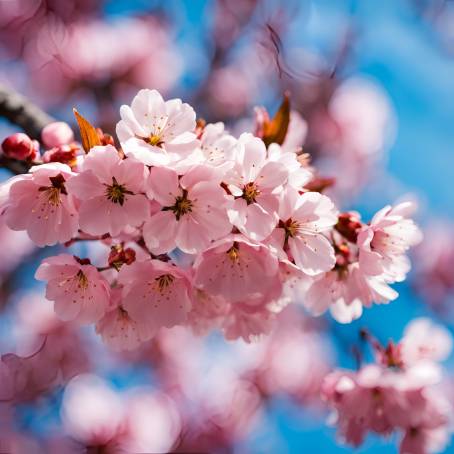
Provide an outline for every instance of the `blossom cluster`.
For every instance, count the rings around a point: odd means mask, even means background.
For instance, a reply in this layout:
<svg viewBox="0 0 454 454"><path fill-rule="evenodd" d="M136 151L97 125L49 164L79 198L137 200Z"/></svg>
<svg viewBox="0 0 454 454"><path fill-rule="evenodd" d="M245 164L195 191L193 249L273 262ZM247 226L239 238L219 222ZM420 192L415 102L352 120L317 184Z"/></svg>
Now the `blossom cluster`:
<svg viewBox="0 0 454 454"><path fill-rule="evenodd" d="M392 301L398 295L389 285L404 279L410 267L406 251L420 240L420 231L410 217L414 207L410 202L381 209L369 223L364 223L356 212L340 213L332 200L321 192L325 186L294 138L304 136L304 122L296 121L286 98L274 119L262 114L255 134L243 133L237 138L227 132L222 123L207 124L197 119L192 107L178 99L165 101L157 91L144 89L137 94L130 105L122 105L116 131L121 148L117 148L112 137L94 128L77 113L85 154L73 140L73 133L65 123L50 124L42 131L42 142L49 148L41 157L36 143L22 136L7 138L3 144L4 154L13 159L21 158L31 165L29 172L12 178L1 187L2 214L11 230L25 231L37 246L49 246L59 243L67 246L79 241L93 241L111 247L102 266L94 266L89 259L65 253L45 259L36 272L36 279L47 282L46 298L54 302L55 312L63 320L96 325L96 331L115 349L130 349L153 337L160 328L186 324L201 333L219 327L227 339L244 338L247 342L269 331L277 314L290 302L297 300L316 316L329 309L338 321L345 323L359 317L364 306Z"/></svg>
<svg viewBox="0 0 454 454"><path fill-rule="evenodd" d="M391 342L384 348L376 340L371 339L375 352L375 363L362 366L357 372L338 370L329 374L324 380L322 393L326 401L334 410L333 417L342 441L359 447L368 431L387 436L397 430L401 435L400 454L424 454L443 451L450 439L452 424L451 418L452 410L451 402L441 387L442 372L439 362L449 357L452 346L452 338L447 330L432 323L429 319L421 318L412 321L407 327L401 341L395 344Z"/></svg>

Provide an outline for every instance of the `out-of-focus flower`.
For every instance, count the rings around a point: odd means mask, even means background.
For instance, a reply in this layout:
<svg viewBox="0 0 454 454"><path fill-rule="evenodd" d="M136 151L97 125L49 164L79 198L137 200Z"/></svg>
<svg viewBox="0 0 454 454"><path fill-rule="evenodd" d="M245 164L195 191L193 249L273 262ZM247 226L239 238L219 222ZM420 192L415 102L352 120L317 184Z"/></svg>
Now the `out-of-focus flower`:
<svg viewBox="0 0 454 454"><path fill-rule="evenodd" d="M386 436L398 429L403 435L401 453L422 453L439 452L444 448L452 429L449 421L452 410L448 401L434 386L441 381L441 375L437 373L438 367L433 362L446 356L452 345L451 337L427 320L418 320L410 325L403 341L396 346L390 343L386 349L376 344L378 364L365 365L356 372L338 370L328 375L323 386L323 395L326 400L336 411L336 420L339 432L344 441L358 447L369 430ZM416 356L408 354L408 350L414 348L414 334L424 335L428 328L438 335L436 339L427 339L418 345L425 348L440 347L444 350L442 355L426 355Z"/></svg>
<svg viewBox="0 0 454 454"><path fill-rule="evenodd" d="M454 230L453 226L445 222L438 222L429 225L424 231L424 239L420 245L416 247L414 256L416 268L412 283L418 292L431 307L437 311L449 314L451 309L451 303L454 286L454 275L452 272L452 263L454 263Z"/></svg>

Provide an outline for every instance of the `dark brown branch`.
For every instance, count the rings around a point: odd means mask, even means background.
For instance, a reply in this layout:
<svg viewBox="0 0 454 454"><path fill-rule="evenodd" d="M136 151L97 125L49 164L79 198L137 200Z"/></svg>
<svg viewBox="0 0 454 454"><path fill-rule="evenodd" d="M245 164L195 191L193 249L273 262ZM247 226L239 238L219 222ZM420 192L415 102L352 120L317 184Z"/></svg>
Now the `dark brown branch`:
<svg viewBox="0 0 454 454"><path fill-rule="evenodd" d="M45 125L56 120L21 95L12 89L0 84L0 117L6 118L8 120L12 123L18 126L28 135L33 139L40 140L41 132Z"/></svg>
<svg viewBox="0 0 454 454"><path fill-rule="evenodd" d="M0 154L0 168L4 168L9 170L12 173L16 175L27 173L30 167L30 165L25 161L17 160L9 158L2 154Z"/></svg>

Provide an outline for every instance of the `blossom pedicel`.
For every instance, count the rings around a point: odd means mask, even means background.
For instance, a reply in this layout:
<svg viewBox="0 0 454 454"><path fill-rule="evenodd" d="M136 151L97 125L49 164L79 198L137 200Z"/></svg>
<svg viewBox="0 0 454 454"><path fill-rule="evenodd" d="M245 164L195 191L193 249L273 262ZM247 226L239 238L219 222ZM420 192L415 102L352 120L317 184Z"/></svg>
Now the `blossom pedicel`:
<svg viewBox="0 0 454 454"><path fill-rule="evenodd" d="M64 254L44 259L35 276L47 283L46 297L54 302L55 312L60 318L78 323L96 323L96 330L107 344L118 350L134 348L153 337L163 327L188 326L201 333L218 327L228 339L244 338L247 342L269 332L278 314L294 297L317 316L329 309L338 321L345 323L359 317L363 309L375 303L386 303L398 297L390 284L404 279L409 267L406 251L420 240L419 230L410 218L411 203L383 208L368 225L355 213L340 213L328 196L309 190L324 186L300 148L308 125L290 109L288 97L273 120L263 113L263 123L254 135L246 132L237 139L227 132L222 123L208 124L198 120L192 107L178 99L165 101L157 91L144 89L137 94L130 106L122 106L116 132L122 148L115 148L113 139L93 127L77 113L85 152L75 143L67 125L55 122L42 131L43 142L49 148L27 174L13 177L1 187L1 209L7 225L12 230L25 231L37 246L49 246L59 243L68 246L77 241L94 241L107 248L106 262L95 265L87 258ZM11 158L21 159L29 165L35 146L31 140L15 135L3 142L4 152Z"/></svg>

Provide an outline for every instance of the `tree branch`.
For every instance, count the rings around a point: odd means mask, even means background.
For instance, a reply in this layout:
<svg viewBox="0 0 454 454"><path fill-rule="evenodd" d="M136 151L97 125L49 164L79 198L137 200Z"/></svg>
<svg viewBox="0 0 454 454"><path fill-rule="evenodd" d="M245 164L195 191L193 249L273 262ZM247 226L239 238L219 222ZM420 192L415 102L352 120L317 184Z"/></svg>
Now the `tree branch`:
<svg viewBox="0 0 454 454"><path fill-rule="evenodd" d="M4 117L12 123L23 129L23 131L33 139L40 140L42 129L48 124L56 120L21 95L12 89L0 84L0 117Z"/></svg>

